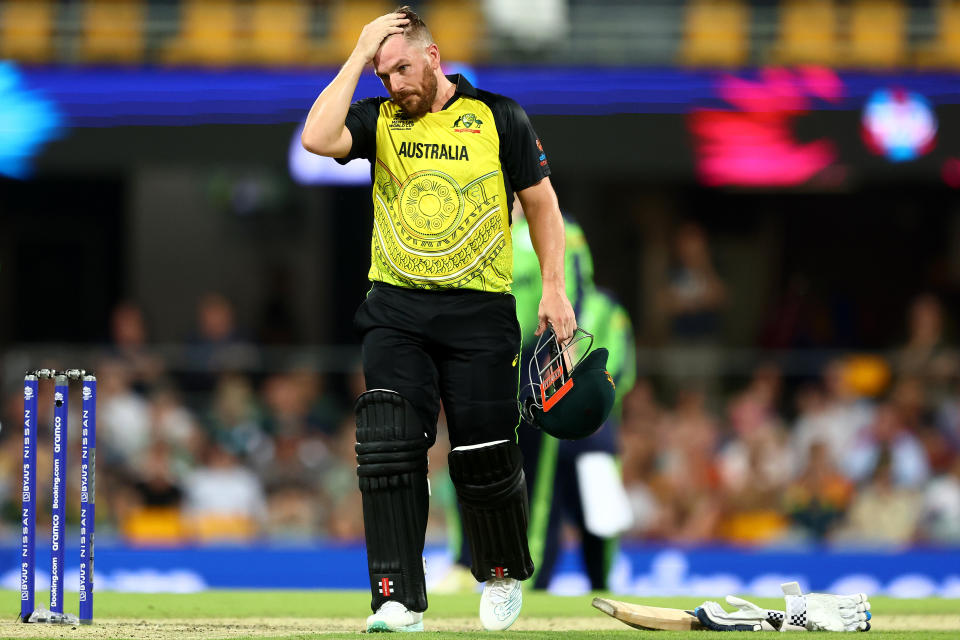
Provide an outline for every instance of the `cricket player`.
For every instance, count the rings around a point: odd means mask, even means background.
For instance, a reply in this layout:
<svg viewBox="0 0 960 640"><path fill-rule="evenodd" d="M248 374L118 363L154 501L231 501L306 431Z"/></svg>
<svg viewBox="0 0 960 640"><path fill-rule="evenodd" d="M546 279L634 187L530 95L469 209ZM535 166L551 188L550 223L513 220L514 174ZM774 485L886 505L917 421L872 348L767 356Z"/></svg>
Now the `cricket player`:
<svg viewBox="0 0 960 640"><path fill-rule="evenodd" d="M554 490L558 441L553 437L527 424L521 424L517 434L523 457L524 474L532 501L528 537L532 558L537 569L533 577L536 588L545 588L540 580L549 580L551 571L542 572L542 560L552 557L543 555L554 533L551 528L559 529L561 522L551 504L556 497ZM516 301L517 318L520 325L523 349L520 360L521 364L529 362L537 342L538 310L542 292L539 260L529 232L529 226L524 214L522 203L515 201L513 211L514 222L512 226L514 254L512 291ZM565 272L566 294L578 319L584 301L594 290L592 257L581 227L571 219L564 220L565 238ZM470 548L461 529L462 521L458 510L454 509L447 516L452 539L460 542L454 547L455 564L449 576L440 586L444 592L457 592L469 588L462 568L471 564ZM521 397L528 393L528 367L520 367Z"/></svg>
<svg viewBox="0 0 960 640"><path fill-rule="evenodd" d="M533 577L534 588L547 589L560 549L561 530L565 518L571 520L580 531L584 565L593 590L606 589L606 578L616 545L615 535L630 526L629 507L615 462L616 434L622 398L635 382L636 359L632 327L626 310L608 295L597 289L593 281L593 260L583 231L575 221L565 219L567 295L573 306L579 324L594 330L595 345L609 349L607 368L616 384L616 402L605 427L584 439L560 440L526 423L518 430L518 441L523 452L524 470L531 499L531 512L528 536L531 554L537 569ZM520 362L528 362L533 356L538 303L541 296L539 265L520 203L514 203L514 293L522 333L523 351ZM455 548L455 565L440 586L447 592L455 592L468 587L462 579L470 562L470 548L464 544L458 511L451 510L451 539L461 542ZM521 370L521 397L529 393L527 370ZM584 506L598 506L588 514Z"/></svg>
<svg viewBox="0 0 960 640"><path fill-rule="evenodd" d="M533 429L522 429L521 433L539 434L538 452L530 453L524 448L525 458L538 459L534 472L528 464L525 468L536 477L531 490L531 512L530 545L538 566L533 585L538 589L548 589L560 551L563 521L571 523L579 533L583 565L593 591L607 590L607 577L617 546L617 537L632 525L629 503L616 460L617 440L623 395L632 388L636 378L635 346L632 327L628 313L613 297L600 289L591 286L577 310L578 323L594 330L595 344L608 349L607 370L615 383L615 402L610 415L602 428L586 438L574 440L559 440Z"/></svg>
<svg viewBox="0 0 960 640"><path fill-rule="evenodd" d="M559 440L525 424L519 431L519 442L524 454L524 466L531 498L530 548L537 568L534 578L534 588L544 589L548 587L559 552L561 528L565 517L573 521L580 531L584 565L593 590L606 589L606 577L616 542L609 532L618 529L615 522L624 514L609 512L610 522L596 532L588 525L582 505L591 500L602 507L611 504L605 499L615 492L626 497L617 471L614 475L615 487L603 482L611 478L599 475L589 480L578 472L585 454L592 454L591 461L595 462L604 454L612 466L616 449L616 430L622 397L634 385L636 365L632 327L626 310L606 294L596 288L593 278L593 259L583 231L576 222L567 219L565 224L566 236L566 275L567 291L580 325L594 332L595 344L609 349L607 368L616 384L616 403L606 426L590 436L579 440ZM514 288L525 353L521 360L526 362L532 355L537 302L540 296L536 254L529 239L525 219L521 217L514 225ZM521 397L527 392L527 381L522 370ZM515 204L515 212L523 209Z"/></svg>
<svg viewBox="0 0 960 640"><path fill-rule="evenodd" d="M472 558L472 574L484 584L479 619L487 630L504 630L516 620L522 603L520 583L535 571L527 544L528 498L516 435L520 333L512 290L511 204L515 193L524 207L540 265L543 291L538 310L538 335L551 326L561 341L569 340L576 328L575 314L565 292L563 223L544 151L524 111L511 99L474 88L463 76L443 76L438 48L424 22L407 6L365 25L352 54L312 107L302 133L305 149L346 162L359 157L371 161L374 222L371 246L370 292L354 318L362 339L362 363L368 391L357 400L357 462L362 499L373 614L367 620L367 631L421 631L427 603L422 556L428 506L427 449L434 443L441 400L446 413L451 443L449 470L459 500ZM389 96L351 102L362 69L371 61Z"/></svg>

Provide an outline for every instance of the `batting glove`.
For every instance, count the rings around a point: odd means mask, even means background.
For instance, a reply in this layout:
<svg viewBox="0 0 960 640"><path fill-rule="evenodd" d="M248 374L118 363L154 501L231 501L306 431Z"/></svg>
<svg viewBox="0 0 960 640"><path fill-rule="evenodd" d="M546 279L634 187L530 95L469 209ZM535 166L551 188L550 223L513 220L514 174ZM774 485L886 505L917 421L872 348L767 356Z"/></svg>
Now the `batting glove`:
<svg viewBox="0 0 960 640"><path fill-rule="evenodd" d="M731 595L726 597L726 602L738 609L733 612L727 612L716 602L708 600L694 610L694 614L703 625L709 629L717 631L776 631L783 619L783 612L769 611L758 606L746 600Z"/></svg>
<svg viewBox="0 0 960 640"><path fill-rule="evenodd" d="M781 584L785 596L786 606L784 624L780 627L781 631L805 630L812 631L868 631L870 627L870 604L865 594L837 595L814 593L803 595L797 582Z"/></svg>

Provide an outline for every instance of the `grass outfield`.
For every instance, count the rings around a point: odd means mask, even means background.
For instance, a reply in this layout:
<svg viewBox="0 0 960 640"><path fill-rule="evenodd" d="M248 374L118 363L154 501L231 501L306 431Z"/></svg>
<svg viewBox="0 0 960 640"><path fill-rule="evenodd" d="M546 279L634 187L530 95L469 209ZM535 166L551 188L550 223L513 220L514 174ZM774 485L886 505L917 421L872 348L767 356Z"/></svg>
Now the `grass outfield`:
<svg viewBox="0 0 960 640"><path fill-rule="evenodd" d="M210 640L216 638L240 638L329 639L354 637L362 630L369 605L369 593L356 591L212 591L194 594L160 594L98 593L95 602L95 624L90 627L62 627L11 623L19 605L19 592L2 591L0 597L9 604L11 617L0 624L1 638L145 638ZM508 634L518 640L620 638L624 640L657 637L673 639L702 638L705 632L645 632L634 630L590 607L591 596L563 597L527 592L521 617ZM871 600L875 633L887 640L960 637L960 600L931 599L901 600L877 597ZM412 635L437 640L491 637L481 629L476 613L480 594L432 596L424 622L427 632ZM700 598L647 598L619 597L627 601L677 608L690 608L699 604ZM77 612L77 594L68 592L65 603L68 611ZM782 608L783 600L756 599L761 606ZM38 594L37 604L46 604L46 594Z"/></svg>

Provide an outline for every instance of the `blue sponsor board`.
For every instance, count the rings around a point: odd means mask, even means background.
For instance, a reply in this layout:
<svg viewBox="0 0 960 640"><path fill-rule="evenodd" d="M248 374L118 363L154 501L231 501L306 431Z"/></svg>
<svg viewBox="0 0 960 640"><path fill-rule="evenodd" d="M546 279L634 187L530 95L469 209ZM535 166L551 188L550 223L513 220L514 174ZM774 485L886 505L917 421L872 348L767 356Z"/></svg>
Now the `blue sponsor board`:
<svg viewBox="0 0 960 640"><path fill-rule="evenodd" d="M681 549L645 546L625 546L614 564L610 582L614 591L639 596L659 595L720 596L730 593L749 593L766 596L779 595L779 583L797 579L806 590L896 595L902 597L960 597L960 554L954 549L917 549L896 552L827 550L777 551L718 548ZM153 592L190 592L215 588L271 589L367 589L366 558L362 544L313 544L147 549L105 544L98 547L95 584L98 590ZM588 588L576 552L567 549L559 564L550 591L565 594L583 594ZM19 588L19 547L3 546L4 565L0 569L0 581L5 589ZM428 586L442 579L451 563L443 547L427 548ZM79 578L78 550L68 547L65 588L75 592ZM37 590L49 587L49 549L38 544Z"/></svg>
<svg viewBox="0 0 960 640"><path fill-rule="evenodd" d="M622 113L683 114L694 108L727 108L729 96L720 95L717 89L735 82L743 90L758 89L764 96L779 90L829 96L813 105L817 110L858 110L877 88L893 86L925 96L932 105L960 104L960 85L957 74L940 72L864 72L828 71L785 76L776 69L747 69L734 72L646 68L483 67L474 69L452 64L449 71L466 73L481 88L512 97L531 114L589 115ZM318 94L333 78L337 69L281 70L196 70L156 68L26 67L22 69L25 85L54 101L72 127L99 127L126 125L263 124L301 122ZM386 95L383 86L370 70L361 77L355 97Z"/></svg>

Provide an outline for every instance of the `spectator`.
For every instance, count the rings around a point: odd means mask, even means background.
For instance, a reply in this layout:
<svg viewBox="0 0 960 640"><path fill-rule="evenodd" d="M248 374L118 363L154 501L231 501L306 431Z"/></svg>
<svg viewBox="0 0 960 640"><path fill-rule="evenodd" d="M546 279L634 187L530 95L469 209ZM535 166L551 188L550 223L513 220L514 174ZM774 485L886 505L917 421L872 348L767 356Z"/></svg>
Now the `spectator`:
<svg viewBox="0 0 960 640"><path fill-rule="evenodd" d="M185 494L185 516L194 535L201 541L226 540L242 541L251 539L263 529L267 512L263 486L255 474L239 464L237 456L224 446L211 441L206 448L203 465L191 472L184 480Z"/></svg>
<svg viewBox="0 0 960 640"><path fill-rule="evenodd" d="M299 382L295 375L291 373L281 373L269 376L264 382L261 394L266 411L265 420L268 429L271 433L295 437L308 433L308 416L312 399L311 390Z"/></svg>
<svg viewBox="0 0 960 640"><path fill-rule="evenodd" d="M675 389L695 384L705 391L710 401L716 400L721 361L717 345L720 335L722 309L726 301L726 287L714 268L705 232L698 224L686 223L680 227L675 236L675 263L659 296L660 307L670 322L670 344L674 347L666 363L667 373Z"/></svg>
<svg viewBox="0 0 960 640"><path fill-rule="evenodd" d="M827 365L823 378L823 389L808 386L798 397L799 415L793 430L791 450L801 458L797 461L801 468L807 461L802 457L809 451L813 442L822 442L827 445L835 465L842 469L851 443L860 431L868 426L873 418L874 409L870 403L856 395L846 379L843 360L834 360Z"/></svg>
<svg viewBox="0 0 960 640"><path fill-rule="evenodd" d="M259 405L250 382L244 375L227 373L220 376L217 382L211 406L206 415L205 426L208 437L232 451L246 458L271 453L263 448L267 440L263 427L263 413Z"/></svg>
<svg viewBox="0 0 960 640"><path fill-rule="evenodd" d="M916 491L898 486L894 479L894 469L889 451L881 451L869 483L856 494L849 510L846 522L833 536L834 541L861 544L890 545L903 545L912 542L918 525L923 505Z"/></svg>
<svg viewBox="0 0 960 640"><path fill-rule="evenodd" d="M132 387L140 393L146 393L153 384L157 382L164 372L164 361L148 347L148 333L142 309L133 302L128 301L119 303L111 313L110 347L111 356L124 363L129 373Z"/></svg>
<svg viewBox="0 0 960 640"><path fill-rule="evenodd" d="M849 478L858 483L876 476L882 462L889 466L883 481L888 481L897 487L917 488L929 478L929 466L924 449L918 440L907 429L900 414L894 405L888 403L880 406L868 428L864 430L852 441L844 459L843 470Z"/></svg>
<svg viewBox="0 0 960 640"><path fill-rule="evenodd" d="M199 435L196 421L192 412L181 403L179 396L170 382L166 381L158 381L154 386L149 398L149 412L152 436L154 440L171 446L177 454L190 456L195 449Z"/></svg>
<svg viewBox="0 0 960 640"><path fill-rule="evenodd" d="M792 457L782 425L774 409L779 387L779 371L776 367L765 366L758 369L748 388L732 400L728 412L730 423L735 437L722 448L718 457L718 466L723 488L725 514L720 526L723 537L735 542L770 542L781 536L787 527L787 522L777 511L780 496L793 471Z"/></svg>
<svg viewBox="0 0 960 640"><path fill-rule="evenodd" d="M150 415L148 403L133 390L130 371L125 363L116 359L109 359L101 362L97 367L98 387L98 426L101 436L99 440L107 455L107 460L116 460L122 464L135 459L139 459L150 443L151 433Z"/></svg>
<svg viewBox="0 0 960 640"><path fill-rule="evenodd" d="M793 475L792 452L787 448L786 435L775 406L779 391L779 369L769 365L758 368L749 386L729 403L728 416L734 438L722 448L718 457L721 477L726 491L736 494L758 491L771 494L765 502L772 503L773 494L778 492Z"/></svg>
<svg viewBox="0 0 960 640"><path fill-rule="evenodd" d="M652 486L658 503L663 506L663 516L655 535L675 541L691 543L708 541L714 536L721 511L716 495L721 481L713 458L719 438L717 421L706 411L704 392L688 389L680 393L674 411L666 415L655 441L664 443L658 461L658 473Z"/></svg>
<svg viewBox="0 0 960 640"><path fill-rule="evenodd" d="M302 433L311 432L334 437L344 411L331 395L325 393L326 387L324 378L309 368L299 367L287 372L270 376L263 385L263 397L267 412L266 418L269 430L273 433Z"/></svg>
<svg viewBox="0 0 960 640"><path fill-rule="evenodd" d="M658 529L664 514L653 488L655 482L658 452L656 438L664 412L657 403L652 386L648 380L640 379L625 396L623 402L623 420L618 432L623 480L633 514L632 535L646 537L653 535Z"/></svg>
<svg viewBox="0 0 960 640"><path fill-rule="evenodd" d="M955 380L958 372L958 364L956 358L949 349L943 334L943 311L939 298L930 294L923 294L914 299L910 307L908 318L908 338L906 344L901 347L897 355L897 372L902 376L917 377L922 381L928 393L928 398L934 405L942 401L949 392L951 381Z"/></svg>
<svg viewBox="0 0 960 640"><path fill-rule="evenodd" d="M180 508L183 496L183 491L175 474L173 462L168 445L160 441L156 441L147 450L140 463L136 465L133 480L133 486L139 498L140 503L146 507L167 508L171 507Z"/></svg>
<svg viewBox="0 0 960 640"><path fill-rule="evenodd" d="M945 544L960 544L960 458L956 458L949 472L934 479L925 489L921 522L922 538L929 541Z"/></svg>
<svg viewBox="0 0 960 640"><path fill-rule="evenodd" d="M184 385L190 392L205 392L212 389L215 379L215 372L249 372L256 368L257 360L256 352L236 326L234 308L227 298L218 293L209 293L202 297L197 308L197 330L188 347L188 358L191 370L184 379Z"/></svg>
<svg viewBox="0 0 960 640"><path fill-rule="evenodd" d="M952 394L942 401L936 412L935 423L937 429L943 436L952 453L960 452L960 386L955 386Z"/></svg>
<svg viewBox="0 0 960 640"><path fill-rule="evenodd" d="M145 451L142 457L133 460L121 471L113 484L114 490L112 503L115 508L119 529L126 542L131 544L170 545L184 543L187 533L181 517L183 491L176 475L169 447L164 442L154 441Z"/></svg>
<svg viewBox="0 0 960 640"><path fill-rule="evenodd" d="M362 504L360 494L357 490L355 446L356 440L356 424L352 415L344 419L340 427L333 451L334 455L331 462L317 478L320 486L324 489L328 504L325 528L329 536L337 540L363 540Z"/></svg>
<svg viewBox="0 0 960 640"><path fill-rule="evenodd" d="M847 478L836 469L826 443L814 441L811 445L806 465L797 478L786 490L783 502L783 509L804 534L817 540L823 540L843 517L853 494L853 486Z"/></svg>
<svg viewBox="0 0 960 640"><path fill-rule="evenodd" d="M291 538L310 538L320 534L326 490L322 485L316 485L314 480L329 463L330 453L321 441L287 433L276 436L273 440L273 454L266 465L262 465L260 474L266 488L269 515L266 533L272 537Z"/></svg>
<svg viewBox="0 0 960 640"><path fill-rule="evenodd" d="M726 287L715 270L705 232L696 223L686 223L678 229L675 239L676 256L677 263L672 271L666 288L662 295L664 308L671 320L673 339L681 341L712 341L719 335L721 317L720 312L726 300Z"/></svg>

